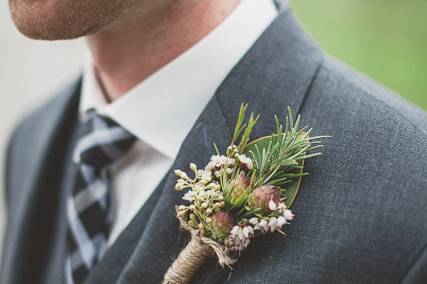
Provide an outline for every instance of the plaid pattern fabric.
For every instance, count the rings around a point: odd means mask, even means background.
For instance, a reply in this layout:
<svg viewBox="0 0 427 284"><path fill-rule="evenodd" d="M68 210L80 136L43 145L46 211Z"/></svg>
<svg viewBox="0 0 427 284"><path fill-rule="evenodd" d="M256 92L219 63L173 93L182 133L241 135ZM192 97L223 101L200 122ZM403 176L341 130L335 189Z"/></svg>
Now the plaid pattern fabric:
<svg viewBox="0 0 427 284"><path fill-rule="evenodd" d="M79 168L73 193L69 197L67 201L68 243L68 253L65 270L67 283L82 283L95 265L103 256L107 248L107 242L111 224L110 199L110 187L109 166L125 154L133 144L135 137L111 120L98 114L93 111L89 111L84 126L84 133L78 142L73 153L73 160Z"/></svg>

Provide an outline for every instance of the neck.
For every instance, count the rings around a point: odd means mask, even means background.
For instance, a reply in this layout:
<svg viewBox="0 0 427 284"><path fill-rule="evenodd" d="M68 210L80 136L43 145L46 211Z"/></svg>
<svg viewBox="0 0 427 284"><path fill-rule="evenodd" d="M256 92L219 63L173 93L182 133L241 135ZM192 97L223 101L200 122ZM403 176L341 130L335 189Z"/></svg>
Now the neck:
<svg viewBox="0 0 427 284"><path fill-rule="evenodd" d="M144 7L135 7L126 11L121 18L105 29L87 37L88 44L99 80L104 89L105 94L110 101L115 100L163 66L184 52L200 40L222 22L238 4L240 0L159 0L153 1L140 1Z"/></svg>

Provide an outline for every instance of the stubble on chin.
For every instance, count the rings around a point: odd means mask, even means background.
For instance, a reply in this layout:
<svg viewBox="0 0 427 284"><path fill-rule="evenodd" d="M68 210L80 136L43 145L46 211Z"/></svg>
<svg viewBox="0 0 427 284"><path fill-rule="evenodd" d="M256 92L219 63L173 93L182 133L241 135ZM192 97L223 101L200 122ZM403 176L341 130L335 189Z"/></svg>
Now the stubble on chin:
<svg viewBox="0 0 427 284"><path fill-rule="evenodd" d="M26 36L34 39L49 40L61 40L72 39L88 35L96 32L107 26L119 17L123 12L124 8L122 4L119 0L31 0L9 0L9 6L12 19L19 31Z"/></svg>

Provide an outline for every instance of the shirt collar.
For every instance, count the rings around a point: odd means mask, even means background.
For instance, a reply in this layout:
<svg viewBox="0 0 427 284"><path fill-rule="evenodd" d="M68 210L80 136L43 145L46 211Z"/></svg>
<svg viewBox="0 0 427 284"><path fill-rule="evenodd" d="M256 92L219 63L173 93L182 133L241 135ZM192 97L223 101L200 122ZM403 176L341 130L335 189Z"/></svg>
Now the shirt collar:
<svg viewBox="0 0 427 284"><path fill-rule="evenodd" d="M107 103L97 80L93 65L89 59L84 72L81 99L79 110L81 116L89 109L94 108L100 113L110 117L138 138L170 158L175 158L183 141L201 113L215 92L227 75L269 25L277 15L277 10L271 0L242 0L230 15L216 28L192 47L156 72L111 104Z"/></svg>

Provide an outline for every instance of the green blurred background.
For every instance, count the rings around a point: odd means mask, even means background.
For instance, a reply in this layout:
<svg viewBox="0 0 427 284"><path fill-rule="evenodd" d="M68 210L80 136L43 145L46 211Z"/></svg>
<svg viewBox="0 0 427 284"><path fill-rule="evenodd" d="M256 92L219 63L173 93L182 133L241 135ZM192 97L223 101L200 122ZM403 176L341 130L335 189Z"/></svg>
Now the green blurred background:
<svg viewBox="0 0 427 284"><path fill-rule="evenodd" d="M403 96L408 100L427 110L427 0L291 0L290 4L302 22L306 29L319 44L330 54L338 58Z"/></svg>

